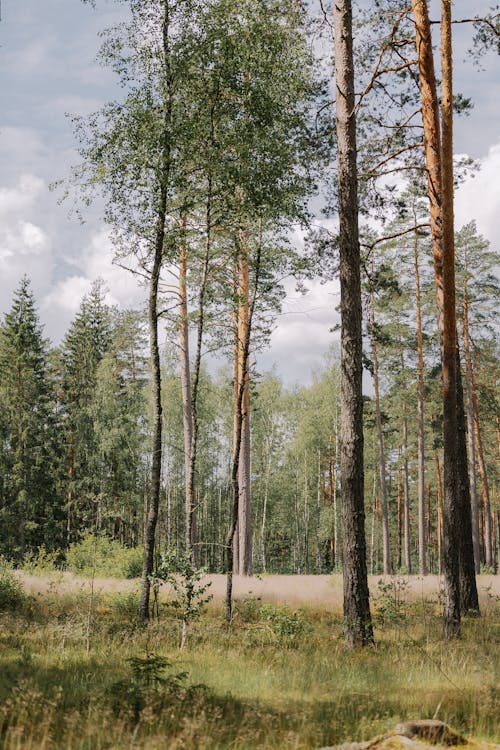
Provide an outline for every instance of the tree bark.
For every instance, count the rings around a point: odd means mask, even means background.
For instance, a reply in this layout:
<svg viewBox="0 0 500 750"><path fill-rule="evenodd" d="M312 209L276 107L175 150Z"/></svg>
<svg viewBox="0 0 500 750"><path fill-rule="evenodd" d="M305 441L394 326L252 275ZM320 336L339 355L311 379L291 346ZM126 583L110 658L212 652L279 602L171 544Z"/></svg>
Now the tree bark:
<svg viewBox="0 0 500 750"><path fill-rule="evenodd" d="M404 519L403 523L404 529L404 548L405 566L407 574L411 574L412 570L411 561L410 532L410 506L409 483L409 471L407 449L408 451L408 421L406 415L403 420L403 443L402 447L403 455L403 481L404 503Z"/></svg>
<svg viewBox="0 0 500 750"><path fill-rule="evenodd" d="M380 402L379 374L377 344L376 340L375 327L374 295L372 290L370 297L371 319L370 318L372 358L376 424L378 449L378 459L382 523L383 568L384 575L392 575L392 567L390 551L388 502L386 478L386 466Z"/></svg>
<svg viewBox="0 0 500 750"><path fill-rule="evenodd" d="M185 477L185 541L186 549L193 555L193 500L192 491L194 487L194 469L192 457L193 439L193 420L189 347L189 330L187 292L187 272L186 217L185 214L182 218L182 233L180 245L179 301L180 366L184 443Z"/></svg>
<svg viewBox="0 0 500 750"><path fill-rule="evenodd" d="M350 0L335 0L334 7L335 71L336 91L336 127L338 147L339 239L340 253L341 324L341 438L340 459L341 473L345 639L349 646L363 646L373 642L366 564L365 520L364 503L362 363L362 319L358 214L354 77L352 34L352 8Z"/></svg>
<svg viewBox="0 0 500 750"><path fill-rule="evenodd" d="M463 305L463 314L462 319L465 366L466 391L467 397L467 425L471 503L471 515L475 570L476 574L480 574L480 565L481 561L479 537L479 520L478 513L476 456L474 426L474 412L472 392L473 376L473 372L468 319L468 301L467 282L465 282Z"/></svg>
<svg viewBox="0 0 500 750"><path fill-rule="evenodd" d="M458 526L460 581L460 604L462 613L472 616L478 616L480 612L475 570L471 510L471 498L467 460L467 448L463 392L459 348L457 342L456 357L457 379L457 475L459 508L458 513Z"/></svg>
<svg viewBox="0 0 500 750"><path fill-rule="evenodd" d="M150 347L152 407L152 459L150 495L145 523L144 538L144 553L139 610L139 622L145 625L149 619L150 578L153 572L154 562L155 537L160 498L162 454L162 417L161 394L161 373L158 337L158 289L163 257L170 169L171 147L170 141L171 107L171 97L168 96L165 108L162 150L161 177L159 189L159 198L152 266L150 276L148 302L148 316ZM163 53L167 68L170 53L169 38L169 0L164 0L163 35Z"/></svg>
<svg viewBox="0 0 500 750"><path fill-rule="evenodd" d="M483 509L484 515L484 540L485 564L489 567L493 567L492 536L491 506L488 479L487 476L479 418L477 396L474 380L472 382L472 396L474 412L474 430L476 449L477 454L482 486Z"/></svg>
<svg viewBox="0 0 500 750"><path fill-rule="evenodd" d="M239 560L238 567L240 575L248 576L252 575L251 514L251 486L250 463L251 450L250 437L250 384L249 361L249 348L245 349L245 343L249 335L249 271L246 241L246 233L241 232L238 260L238 276L239 280L238 291L238 359L239 381L243 388L241 408L242 412L241 443L239 462L239 494L238 535L239 539L238 548Z"/></svg>
<svg viewBox="0 0 500 750"><path fill-rule="evenodd" d="M442 51L442 135L443 213L443 270L445 301L444 325L446 337L444 348L451 367L453 361L455 376L455 402L453 406L452 391L448 406L450 423L449 430L454 430L455 452L453 462L447 467L451 482L454 476L455 489L450 488L449 511L456 526L455 537L458 541L459 563L460 604L462 613L479 614L479 605L475 575L472 532L470 490L467 463L466 429L460 359L457 330L455 288L454 189L453 160L453 75L451 8L451 0L442 0L442 18L441 29ZM446 472L446 450L447 442L445 438L445 468Z"/></svg>
<svg viewBox="0 0 500 750"><path fill-rule="evenodd" d="M418 236L415 231L414 250L415 290L417 325L417 396L418 404L417 411L418 433L417 437L418 449L417 467L418 507L418 538L419 560L419 572L421 576L427 575L426 556L425 515L425 443L424 420L424 373L421 299L418 246Z"/></svg>
<svg viewBox="0 0 500 750"><path fill-rule="evenodd" d="M228 626L232 619L232 598L234 563L234 547L237 536L236 532L239 514L239 474L240 456L243 426L243 406L245 375L245 367L249 360L250 339L251 329L260 277L261 247L261 238L259 238L255 267L255 279L251 304L249 304L248 321L245 338L242 342L242 356L243 370L238 381L238 388L234 406L234 440L231 479L231 489L232 495L230 511L230 522L225 541L226 554L225 559L226 588L225 607L225 615Z"/></svg>
<svg viewBox="0 0 500 750"><path fill-rule="evenodd" d="M438 101L434 67L431 32L427 3L423 0L411 0L416 29L416 43L419 65L426 166L427 170L438 316L438 328L441 340L443 399L444 481L443 518L443 544L444 600L443 616L444 634L446 638L458 637L460 633L460 600L457 522L458 488L456 467L457 459L457 444L456 333L454 265L452 129L451 44L451 27L447 19L449 0L443 0L442 48L443 85L442 89L443 149L441 144Z"/></svg>

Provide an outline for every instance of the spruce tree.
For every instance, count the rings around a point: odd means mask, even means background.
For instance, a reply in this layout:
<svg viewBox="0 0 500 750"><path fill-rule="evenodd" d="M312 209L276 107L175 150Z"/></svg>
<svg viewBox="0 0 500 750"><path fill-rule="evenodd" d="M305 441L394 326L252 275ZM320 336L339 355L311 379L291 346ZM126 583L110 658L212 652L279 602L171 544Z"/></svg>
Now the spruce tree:
<svg viewBox="0 0 500 750"><path fill-rule="evenodd" d="M52 476L52 447L54 436L51 427L51 389L47 370L48 347L38 318L34 299L28 278L24 276L15 292L11 310L6 315L0 331L0 396L2 419L2 450L3 480L0 499L1 529L0 543L4 554L21 560L25 554L41 545L56 546L58 541L57 529L48 527L48 519L57 523L59 514Z"/></svg>

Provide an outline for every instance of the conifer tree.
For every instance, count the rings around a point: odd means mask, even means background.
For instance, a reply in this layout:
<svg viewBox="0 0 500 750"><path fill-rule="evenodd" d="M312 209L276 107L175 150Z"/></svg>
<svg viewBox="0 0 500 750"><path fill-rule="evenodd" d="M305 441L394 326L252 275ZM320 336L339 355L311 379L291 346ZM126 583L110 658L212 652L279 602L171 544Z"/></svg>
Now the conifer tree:
<svg viewBox="0 0 500 750"><path fill-rule="evenodd" d="M1 492L1 543L5 554L21 560L25 553L45 544L50 548L57 547L61 540L56 531L61 519L53 479L53 445L54 435L51 429L51 388L48 372L48 347L39 322L29 280L25 275L14 295L13 304L0 329L0 393L3 439L2 461L4 470ZM55 522L55 527L50 528L49 521Z"/></svg>

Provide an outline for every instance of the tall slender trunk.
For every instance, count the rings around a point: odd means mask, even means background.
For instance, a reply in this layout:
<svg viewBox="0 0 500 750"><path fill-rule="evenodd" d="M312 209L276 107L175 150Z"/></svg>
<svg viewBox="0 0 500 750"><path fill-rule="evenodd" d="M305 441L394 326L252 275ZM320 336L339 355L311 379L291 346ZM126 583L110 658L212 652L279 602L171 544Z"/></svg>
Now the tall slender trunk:
<svg viewBox="0 0 500 750"><path fill-rule="evenodd" d="M463 303L462 312L463 310L462 320L464 352L465 362L465 371L467 402L467 423L468 445L469 469L471 500L471 515L475 570L476 574L480 574L480 566L479 521L478 512L477 489L476 452L475 446L474 423L474 412L472 392L473 374L468 315L468 300L467 281L465 281Z"/></svg>
<svg viewBox="0 0 500 750"><path fill-rule="evenodd" d="M425 516L425 443L424 420L424 373L421 299L418 236L415 231L414 244L415 295L417 323L417 399L418 403L417 410L417 481L418 503L418 538L419 560L419 572L422 577L427 574L426 559Z"/></svg>
<svg viewBox="0 0 500 750"><path fill-rule="evenodd" d="M238 357L239 379L243 388L242 405L242 429L239 468L239 490L240 494L238 522L239 549L239 574L249 577L252 573L251 515L250 436L250 384L249 361L249 348L245 351L244 343L249 336L249 275L248 254L246 232L241 232L238 259L238 338L239 346Z"/></svg>
<svg viewBox="0 0 500 750"><path fill-rule="evenodd" d="M438 453L436 450L434 453L435 464L436 482L437 510L437 531L436 533L437 537L438 559L438 575L442 575L442 548L443 526L443 517L442 513L443 507L443 499L442 484L441 471ZM429 506L429 518L430 516L430 504Z"/></svg>
<svg viewBox="0 0 500 750"><path fill-rule="evenodd" d="M249 360L250 338L252 323L260 280L260 273L262 242L262 237L260 237L256 255L254 285L251 303L249 303L248 324L245 338L242 344L242 353L243 371L239 380L237 396L235 403L235 413L234 440L231 475L231 490L232 496L230 510L230 522L225 541L225 547L226 551L225 560L226 588L225 607L225 615L228 626L232 619L232 598L234 563L234 548L239 511L239 471L241 444L243 428L243 406L245 374L245 367Z"/></svg>
<svg viewBox="0 0 500 750"><path fill-rule="evenodd" d="M449 389L449 399L446 398L446 367L443 361L443 378L445 385L444 436L445 501L447 480L449 497L444 506L444 516L448 513L451 517L451 523L455 525L455 539L458 543L460 608L463 613L479 614L479 605L475 575L472 532L470 490L467 463L466 428L460 358L457 331L456 308L454 213L453 128L453 77L451 0L442 0L441 42L442 94L442 173L443 201L442 205L443 233L444 331L443 347L446 363L450 370ZM444 554L450 553L455 558L456 552L447 549L448 539L444 539ZM449 636L455 636L455 626L447 627ZM447 460L447 444L449 456Z"/></svg>
<svg viewBox="0 0 500 750"><path fill-rule="evenodd" d="M385 575L392 575L392 566L390 552L389 525L389 519L386 474L386 466L380 400L378 356L376 337L375 323L374 294L372 290L370 297L370 318L373 377L375 404L376 425L378 449L378 460L382 522L383 566L383 571Z"/></svg>
<svg viewBox="0 0 500 750"><path fill-rule="evenodd" d="M163 130L161 177L159 189L159 204L156 222L155 241L149 285L148 306L148 317L151 367L152 417L152 457L150 495L145 523L144 538L144 555L139 608L139 621L143 624L147 623L149 615L150 579L153 572L154 562L155 537L160 498L162 454L162 417L161 394L161 374L158 335L158 291L163 255L165 232L171 155L170 132L172 114L171 81L169 63L170 53L169 30L169 0L164 0L164 12L162 34L163 52L167 73L167 99L165 107Z"/></svg>
<svg viewBox="0 0 500 750"><path fill-rule="evenodd" d="M152 459L150 495L146 517L144 536L144 558L141 585L141 591L139 609L139 619L143 624L147 622L149 618L150 577L153 573L154 561L155 537L159 506L161 475L162 436L161 375L158 339L158 314L157 310L158 294L158 289L163 251L163 241L165 221L165 212L162 212L158 222L157 240L150 282L148 310L148 318L150 333L151 378L152 402Z"/></svg>
<svg viewBox="0 0 500 750"><path fill-rule="evenodd" d="M271 468L272 450L274 439L274 425L272 425L266 458L265 479L263 505L261 528L261 559L262 569L265 574L267 566L266 545L266 534L267 512L269 497L269 492Z"/></svg>
<svg viewBox="0 0 500 750"><path fill-rule="evenodd" d="M484 456L482 436L480 428L477 395L474 379L471 382L472 388L472 396L474 423L474 431L476 450L482 486L482 492L484 519L484 544L485 562L487 566L493 567L492 536L491 505L489 487Z"/></svg>
<svg viewBox="0 0 500 750"><path fill-rule="evenodd" d="M443 522L443 561L445 593L443 615L444 634L446 638L458 637L460 633L460 607L459 562L457 526L458 489L457 482L457 440L456 336L454 266L452 128L451 47L451 27L448 20L449 0L443 0L442 39L443 84L442 88L443 148L441 142L438 102L428 8L425 0L411 0L416 30L416 43L418 56L424 132L425 155L427 172L438 314L438 328L441 340L443 400L444 483Z"/></svg>
<svg viewBox="0 0 500 750"><path fill-rule="evenodd" d="M404 518L403 522L404 532L404 548L405 566L407 574L411 574L412 570L411 561L410 530L410 506L409 483L408 445L408 422L406 414L403 419L403 441L402 445L403 457L403 482L404 504Z"/></svg>
<svg viewBox="0 0 500 750"><path fill-rule="evenodd" d="M404 506L403 493L403 482L401 466L399 464L397 471L397 569L401 571L402 563L403 531L403 510ZM401 457L401 450L398 448L398 464Z"/></svg>
<svg viewBox="0 0 500 750"><path fill-rule="evenodd" d="M457 477L459 508L458 525L459 556L460 566L460 601L462 613L474 616L479 616L480 612L475 570L471 510L471 499L467 461L467 446L464 402L459 347L457 342L456 357L457 381Z"/></svg>
<svg viewBox="0 0 500 750"><path fill-rule="evenodd" d="M336 0L334 6L335 72L336 94L336 126L338 149L339 236L340 256L341 318L341 446L340 452L342 507L344 608L346 643L351 646L362 646L373 642L366 563L363 456L362 340L362 319L358 214L355 104L352 35L352 6L350 0Z"/></svg>
<svg viewBox="0 0 500 750"><path fill-rule="evenodd" d="M185 482L185 540L186 550L193 552L193 542L192 535L193 525L192 520L193 506L191 493L194 480L192 469L193 423L191 384L189 349L189 329L187 291L187 257L186 234L187 217L183 214L182 221L182 230L180 246L179 300L180 367L184 440Z"/></svg>

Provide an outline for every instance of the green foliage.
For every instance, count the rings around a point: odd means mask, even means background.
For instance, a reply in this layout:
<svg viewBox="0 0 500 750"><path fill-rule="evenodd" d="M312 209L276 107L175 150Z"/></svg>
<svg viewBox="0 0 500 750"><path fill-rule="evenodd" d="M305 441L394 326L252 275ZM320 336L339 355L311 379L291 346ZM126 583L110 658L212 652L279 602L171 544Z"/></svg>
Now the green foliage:
<svg viewBox="0 0 500 750"><path fill-rule="evenodd" d="M81 541L71 544L66 554L66 564L68 569L76 575L88 576L94 574L98 576L124 578L134 578L140 576L142 571L143 551L141 547L133 548L126 548L117 541L110 538L104 534L97 536L91 532L86 532Z"/></svg>
<svg viewBox="0 0 500 750"><path fill-rule="evenodd" d="M22 565L22 569L30 573L44 575L56 571L61 566L62 556L61 550L48 551L43 544L36 551L28 552L24 557Z"/></svg>
<svg viewBox="0 0 500 750"><path fill-rule="evenodd" d="M312 629L306 617L304 610L300 610L292 611L287 605L279 606L268 604L264 604L260 609L260 615L263 620L269 623L273 632L279 639L282 644L290 647L296 645L299 638Z"/></svg>
<svg viewBox="0 0 500 750"><path fill-rule="evenodd" d="M26 602L26 595L20 582L9 568L9 566L3 558L0 558L0 612L13 612L21 610Z"/></svg>
<svg viewBox="0 0 500 750"><path fill-rule="evenodd" d="M168 606L174 610L182 621L183 626L180 644L181 649L185 645L187 634L187 629L191 621L198 618L206 604L212 599L212 595L204 596L212 583L200 583L206 574L205 569L196 567L193 563L191 555L187 552L177 554L175 550L170 549L163 554L153 579L153 586L157 587L163 583L167 583L171 586L175 597L168 602Z"/></svg>
<svg viewBox="0 0 500 750"><path fill-rule="evenodd" d="M409 587L408 580L403 578L395 577L388 580L380 579L377 584L379 592L378 596L374 598L375 611L374 612L374 619L375 623L382 627L389 626L401 626L406 623L409 611L409 605L405 598L408 593Z"/></svg>

